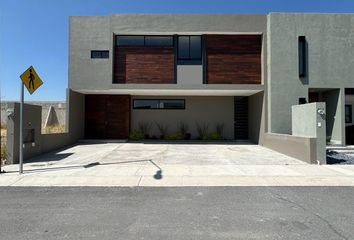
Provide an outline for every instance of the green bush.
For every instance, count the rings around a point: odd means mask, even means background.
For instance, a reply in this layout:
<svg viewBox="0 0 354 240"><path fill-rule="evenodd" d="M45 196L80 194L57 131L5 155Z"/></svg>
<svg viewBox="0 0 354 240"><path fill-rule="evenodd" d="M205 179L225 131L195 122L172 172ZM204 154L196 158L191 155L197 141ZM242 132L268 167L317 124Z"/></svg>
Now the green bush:
<svg viewBox="0 0 354 240"><path fill-rule="evenodd" d="M129 135L129 139L132 140L143 140L145 137L144 133L140 131L136 130L132 131Z"/></svg>
<svg viewBox="0 0 354 240"><path fill-rule="evenodd" d="M203 140L207 140L207 133L209 126L207 123L201 123L201 124L197 122L196 125L197 130L198 134L198 138L197 139Z"/></svg>
<svg viewBox="0 0 354 240"><path fill-rule="evenodd" d="M211 133L206 136L206 139L202 139L205 140L221 140L222 138L219 133L218 133L214 132L216 133Z"/></svg>
<svg viewBox="0 0 354 240"><path fill-rule="evenodd" d="M184 139L184 135L183 135L180 133L173 133L175 134L170 134L165 137L166 140L182 140Z"/></svg>
<svg viewBox="0 0 354 240"><path fill-rule="evenodd" d="M188 132L188 124L184 122L180 122L178 125L178 133L179 133L183 136L185 136Z"/></svg>
<svg viewBox="0 0 354 240"><path fill-rule="evenodd" d="M142 134L143 133L144 136L147 137L149 136L149 133L151 128L151 124L149 123L141 123L137 124L139 125L139 130Z"/></svg>
<svg viewBox="0 0 354 240"><path fill-rule="evenodd" d="M156 123L156 125L160 133L160 138L162 139L166 139L167 135L168 126L160 123Z"/></svg>

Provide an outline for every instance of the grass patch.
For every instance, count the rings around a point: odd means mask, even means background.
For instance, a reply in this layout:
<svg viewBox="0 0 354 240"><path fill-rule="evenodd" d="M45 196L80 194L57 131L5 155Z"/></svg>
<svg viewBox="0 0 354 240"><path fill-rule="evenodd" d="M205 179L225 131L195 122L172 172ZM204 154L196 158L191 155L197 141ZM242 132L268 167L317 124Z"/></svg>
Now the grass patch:
<svg viewBox="0 0 354 240"><path fill-rule="evenodd" d="M64 133L65 131L65 125L52 125L54 126L50 126L43 128L42 129L42 133L45 134L49 134Z"/></svg>

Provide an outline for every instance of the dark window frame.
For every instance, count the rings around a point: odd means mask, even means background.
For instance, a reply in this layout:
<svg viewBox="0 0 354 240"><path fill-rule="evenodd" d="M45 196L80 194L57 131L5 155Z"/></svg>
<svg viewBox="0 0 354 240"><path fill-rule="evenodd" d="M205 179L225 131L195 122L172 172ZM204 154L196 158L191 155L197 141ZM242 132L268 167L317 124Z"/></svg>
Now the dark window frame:
<svg viewBox="0 0 354 240"><path fill-rule="evenodd" d="M188 65L192 64L198 65L202 64L203 56L203 36L201 35L177 35L177 43L176 41L177 49L177 57L178 65ZM188 37L188 53L189 57L188 58L184 58L180 57L179 50L179 38L182 37ZM199 37L200 39L200 53L198 58L191 58L191 37Z"/></svg>
<svg viewBox="0 0 354 240"><path fill-rule="evenodd" d="M91 59L109 59L109 50L91 50ZM99 53L99 56L97 57L96 58L95 53ZM106 56L102 54L107 53L107 55Z"/></svg>
<svg viewBox="0 0 354 240"><path fill-rule="evenodd" d="M118 34L120 35L115 35L115 46L120 47L142 47L155 48L159 48L163 47L172 48L174 47L174 42L173 35L124 35ZM120 45L118 44L118 40L117 38L122 36L133 37L143 37L144 44L142 45ZM146 37L167 37L171 38L171 44L169 45L146 45Z"/></svg>
<svg viewBox="0 0 354 240"><path fill-rule="evenodd" d="M353 124L353 117L352 119L353 115L352 106L353 105L347 104L345 106L345 123L351 124L352 122ZM349 117L347 115L346 112L347 114L347 109L349 109ZM349 118L347 119L347 116Z"/></svg>
<svg viewBox="0 0 354 240"><path fill-rule="evenodd" d="M142 110L185 110L186 106L186 102L185 99L133 99L133 105L132 103L133 109ZM165 108L167 107L161 108L160 105L160 101L164 101L166 100L174 100L183 101L183 108ZM152 101L158 101L158 107L156 108L143 108L135 107L135 101L145 101L143 100Z"/></svg>

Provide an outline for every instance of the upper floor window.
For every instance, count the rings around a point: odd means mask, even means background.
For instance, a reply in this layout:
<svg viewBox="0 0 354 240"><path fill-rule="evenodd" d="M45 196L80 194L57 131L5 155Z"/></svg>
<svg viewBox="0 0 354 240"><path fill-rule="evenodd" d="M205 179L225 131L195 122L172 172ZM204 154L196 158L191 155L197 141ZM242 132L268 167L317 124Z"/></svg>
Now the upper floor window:
<svg viewBox="0 0 354 240"><path fill-rule="evenodd" d="M137 46L156 47L172 47L173 45L173 37L171 36L147 36L127 35L119 35L117 36L116 37L116 45L119 46L133 47Z"/></svg>
<svg viewBox="0 0 354 240"><path fill-rule="evenodd" d="M98 58L100 59L105 58L109 58L109 51L107 50L92 50L91 53L91 58L95 58L94 59Z"/></svg>
<svg viewBox="0 0 354 240"><path fill-rule="evenodd" d="M190 62L201 63L202 55L202 51L201 36L178 36L178 60L181 62Z"/></svg>

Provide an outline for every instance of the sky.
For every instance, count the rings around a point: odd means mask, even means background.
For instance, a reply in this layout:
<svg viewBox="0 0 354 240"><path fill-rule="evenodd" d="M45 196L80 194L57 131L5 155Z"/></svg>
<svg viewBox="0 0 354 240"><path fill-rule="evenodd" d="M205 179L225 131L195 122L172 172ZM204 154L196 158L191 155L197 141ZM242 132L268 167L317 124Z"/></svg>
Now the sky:
<svg viewBox="0 0 354 240"><path fill-rule="evenodd" d="M66 97L66 89L68 85L68 16L102 16L123 13L148 13L223 14L266 14L272 12L301 12L336 13L354 13L354 0L250 0L202 0L198 1L186 0L96 0L0 0L0 71L1 101L18 101L20 97L20 76L29 66L33 66L44 83L32 96L25 91L25 101L63 101Z"/></svg>

